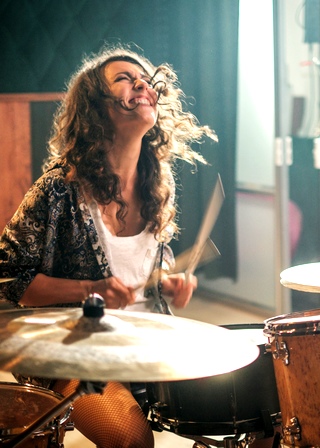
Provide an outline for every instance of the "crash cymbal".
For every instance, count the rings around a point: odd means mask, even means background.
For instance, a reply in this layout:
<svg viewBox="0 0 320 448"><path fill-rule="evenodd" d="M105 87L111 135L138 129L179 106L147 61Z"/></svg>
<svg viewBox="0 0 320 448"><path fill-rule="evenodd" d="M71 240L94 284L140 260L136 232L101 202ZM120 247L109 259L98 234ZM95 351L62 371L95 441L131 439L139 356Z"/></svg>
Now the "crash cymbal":
<svg viewBox="0 0 320 448"><path fill-rule="evenodd" d="M0 370L42 377L68 379L75 378L88 381L145 381L182 380L216 375L235 370L252 362L257 358L259 350L253 342L246 338L240 338L231 331L217 326L179 317L150 313L143 313L104 309L101 317L84 317L82 308L34 308L19 310L8 310L0 312Z"/></svg>
<svg viewBox="0 0 320 448"><path fill-rule="evenodd" d="M284 286L295 290L307 292L312 292L316 293L320 292L320 263L307 263L309 264L298 265L287 269L281 272L280 277L280 281Z"/></svg>

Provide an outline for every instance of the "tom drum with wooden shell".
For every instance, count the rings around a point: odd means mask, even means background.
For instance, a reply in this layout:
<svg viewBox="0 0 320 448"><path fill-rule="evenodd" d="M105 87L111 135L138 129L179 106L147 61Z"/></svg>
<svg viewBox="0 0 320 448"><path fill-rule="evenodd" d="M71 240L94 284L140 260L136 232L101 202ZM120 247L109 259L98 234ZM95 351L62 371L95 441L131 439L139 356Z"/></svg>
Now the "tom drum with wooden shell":
<svg viewBox="0 0 320 448"><path fill-rule="evenodd" d="M279 316L266 320L264 334L269 338L269 348L272 354L281 412L283 441L285 445L302 447L313 446L320 446L320 433L319 426L320 402L320 309L298 312Z"/></svg>

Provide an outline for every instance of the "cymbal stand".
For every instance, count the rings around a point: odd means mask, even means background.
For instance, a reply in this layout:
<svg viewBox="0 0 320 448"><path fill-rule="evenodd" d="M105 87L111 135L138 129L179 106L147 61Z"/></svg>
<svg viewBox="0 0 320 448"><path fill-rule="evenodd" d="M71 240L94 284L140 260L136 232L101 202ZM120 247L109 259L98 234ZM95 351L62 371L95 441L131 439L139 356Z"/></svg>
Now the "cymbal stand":
<svg viewBox="0 0 320 448"><path fill-rule="evenodd" d="M217 448L247 448L256 441L267 438L273 438L272 448L280 448L280 432L275 431L275 427L280 421L280 415L278 414L271 416L270 411L268 410L261 410L261 417L263 424L263 430L259 432L248 432L244 434L239 434L232 436L227 436L220 440L215 440L215 439L202 436L199 437L195 436L183 436L185 437L192 438L195 442L192 448L209 448L213 446Z"/></svg>
<svg viewBox="0 0 320 448"><path fill-rule="evenodd" d="M221 440L215 440L215 439L203 436L199 436L183 435L183 437L193 439L195 442L192 448L208 448L212 447L223 448L244 448L248 447L256 441L260 440L264 438L265 434L263 433L253 433L245 434L237 436L229 436L225 437ZM281 436L280 432L275 432L272 437L272 441L271 448L278 448L281 446L280 442Z"/></svg>
<svg viewBox="0 0 320 448"><path fill-rule="evenodd" d="M42 427L47 423L53 420L56 416L61 414L66 408L71 406L74 401L78 398L86 394L91 394L95 393L101 394L106 386L106 383L98 382L81 381L78 386L76 390L70 395L64 398L64 399L38 419L25 430L16 436L11 439L6 441L0 442L0 446L9 448L18 447L25 439L29 437L35 432Z"/></svg>
<svg viewBox="0 0 320 448"><path fill-rule="evenodd" d="M215 440L215 439L203 436L187 435L183 435L183 437L191 439L195 441L193 448L208 448L212 447L223 448L244 448L251 444L254 439L250 436L244 435L224 437L222 440Z"/></svg>

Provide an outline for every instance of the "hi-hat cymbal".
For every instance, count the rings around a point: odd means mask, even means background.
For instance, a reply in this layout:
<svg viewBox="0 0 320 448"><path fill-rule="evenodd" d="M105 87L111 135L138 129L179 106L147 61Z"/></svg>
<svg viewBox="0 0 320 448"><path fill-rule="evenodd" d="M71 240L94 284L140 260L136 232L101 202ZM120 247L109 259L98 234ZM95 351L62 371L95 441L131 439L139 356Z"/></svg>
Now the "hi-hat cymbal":
<svg viewBox="0 0 320 448"><path fill-rule="evenodd" d="M184 318L151 313L143 313L104 309L100 318L85 317L81 308L36 308L19 310L8 310L0 312L0 370L42 377L68 379L75 378L88 381L143 381L183 380L216 375L235 370L253 362L259 354L257 346L246 338L240 338L231 331L220 327Z"/></svg>
<svg viewBox="0 0 320 448"><path fill-rule="evenodd" d="M281 272L280 276L280 280L281 284L289 288L300 291L317 293L320 292L320 263L307 263L309 264L298 265L287 269Z"/></svg>

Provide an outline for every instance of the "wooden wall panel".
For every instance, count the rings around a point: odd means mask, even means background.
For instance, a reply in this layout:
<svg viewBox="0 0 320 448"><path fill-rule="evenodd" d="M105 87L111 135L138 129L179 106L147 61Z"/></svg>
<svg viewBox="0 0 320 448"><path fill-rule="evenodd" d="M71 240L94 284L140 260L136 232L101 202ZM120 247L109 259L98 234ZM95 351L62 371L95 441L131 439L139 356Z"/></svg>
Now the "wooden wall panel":
<svg viewBox="0 0 320 448"><path fill-rule="evenodd" d="M28 102L18 102L0 102L0 143L1 153L0 167L0 230L1 232L6 223L12 216L27 190L31 184L31 151L30 106Z"/></svg>
<svg viewBox="0 0 320 448"><path fill-rule="evenodd" d="M4 94L0 95L0 231L1 233L5 225L12 216L32 182L32 163L30 102L55 101L60 101L63 95L59 93L45 93L43 94Z"/></svg>

